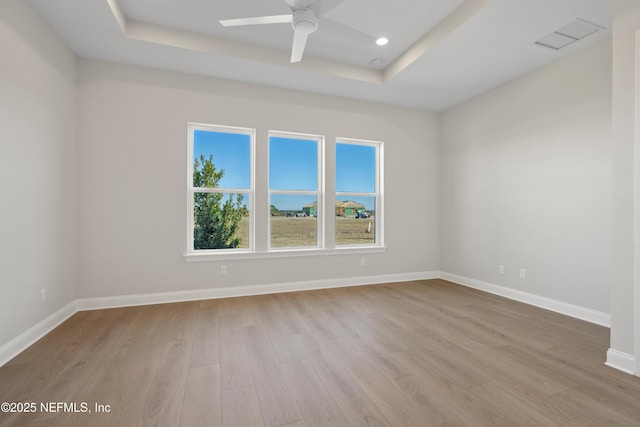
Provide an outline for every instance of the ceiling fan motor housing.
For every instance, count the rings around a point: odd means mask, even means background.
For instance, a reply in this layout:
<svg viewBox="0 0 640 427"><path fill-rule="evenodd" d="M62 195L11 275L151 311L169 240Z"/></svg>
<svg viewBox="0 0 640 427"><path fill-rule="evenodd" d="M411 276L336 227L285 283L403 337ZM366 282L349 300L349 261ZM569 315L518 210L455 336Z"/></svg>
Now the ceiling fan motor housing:
<svg viewBox="0 0 640 427"><path fill-rule="evenodd" d="M318 27L318 21L316 16L312 10L308 9L300 9L298 10L294 10L293 13L292 26L295 31L303 33L310 34L316 31Z"/></svg>

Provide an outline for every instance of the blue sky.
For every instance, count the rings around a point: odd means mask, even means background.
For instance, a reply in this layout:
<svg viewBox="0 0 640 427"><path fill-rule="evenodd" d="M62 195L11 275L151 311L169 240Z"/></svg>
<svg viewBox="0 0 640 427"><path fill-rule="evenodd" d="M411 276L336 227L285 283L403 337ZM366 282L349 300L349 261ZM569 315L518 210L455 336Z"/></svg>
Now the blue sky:
<svg viewBox="0 0 640 427"><path fill-rule="evenodd" d="M213 155L213 162L217 169L224 169L225 173L219 184L219 188L228 188L249 189L251 180L250 169L250 152L251 154L250 135L196 130L194 133L194 158L199 159L202 153L208 159L210 155Z"/></svg>
<svg viewBox="0 0 640 427"><path fill-rule="evenodd" d="M375 192L375 147L362 145L348 144L336 142L336 192Z"/></svg>
<svg viewBox="0 0 640 427"><path fill-rule="evenodd" d="M316 190L318 185L317 178L318 150L316 141L278 137L270 137L269 180L270 190ZM224 169L225 173L219 187L245 189L250 187L250 135L196 130L194 134L194 156L198 159L202 153L207 158L212 154L215 167ZM336 190L340 192L375 192L375 147L340 143L336 143ZM315 201L315 196L285 195L274 194L270 203L275 205L279 210L301 210L304 205ZM375 206L375 197L345 197L338 198L352 200L365 205L367 210L373 210Z"/></svg>
<svg viewBox="0 0 640 427"><path fill-rule="evenodd" d="M269 184L270 190L317 190L318 186L318 141L294 139L277 137L271 137L269 149Z"/></svg>

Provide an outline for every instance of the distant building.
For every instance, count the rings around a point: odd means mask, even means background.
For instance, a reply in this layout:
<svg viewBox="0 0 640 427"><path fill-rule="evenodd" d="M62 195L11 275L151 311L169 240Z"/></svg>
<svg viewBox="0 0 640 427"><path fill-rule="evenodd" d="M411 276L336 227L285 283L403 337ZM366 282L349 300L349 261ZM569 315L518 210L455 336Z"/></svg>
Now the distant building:
<svg viewBox="0 0 640 427"><path fill-rule="evenodd" d="M358 212L365 212L365 206L361 204L357 203L353 201L336 201L336 211L335 209L336 216L339 216L347 218L355 218Z"/></svg>
<svg viewBox="0 0 640 427"><path fill-rule="evenodd" d="M336 200L335 215L341 217L351 218L355 218L358 212L365 212L365 206L361 204L357 203L353 201L340 201ZM302 209L304 213L308 216L317 216L317 202L312 202L312 203L305 205Z"/></svg>
<svg viewBox="0 0 640 427"><path fill-rule="evenodd" d="M317 202L314 202L307 205L303 206L303 212L308 216L316 216L317 210Z"/></svg>

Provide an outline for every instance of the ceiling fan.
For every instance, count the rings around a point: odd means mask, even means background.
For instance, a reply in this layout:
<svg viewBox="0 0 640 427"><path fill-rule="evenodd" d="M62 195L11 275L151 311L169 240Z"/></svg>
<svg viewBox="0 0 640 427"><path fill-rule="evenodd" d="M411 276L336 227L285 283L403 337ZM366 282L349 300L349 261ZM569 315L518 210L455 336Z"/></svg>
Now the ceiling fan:
<svg viewBox="0 0 640 427"><path fill-rule="evenodd" d="M292 63L301 61L309 35L315 32L318 28L318 17L339 5L345 0L284 0L291 10L292 14L241 18L236 19L220 20L220 24L226 27L237 26L268 24L290 23L294 31L293 43L291 53L291 61Z"/></svg>

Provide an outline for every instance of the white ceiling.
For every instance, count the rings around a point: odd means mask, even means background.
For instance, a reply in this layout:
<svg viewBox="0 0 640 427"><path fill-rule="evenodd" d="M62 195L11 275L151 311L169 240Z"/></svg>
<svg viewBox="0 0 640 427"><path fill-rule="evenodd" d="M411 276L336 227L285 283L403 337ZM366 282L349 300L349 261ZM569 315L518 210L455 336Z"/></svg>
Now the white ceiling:
<svg viewBox="0 0 640 427"><path fill-rule="evenodd" d="M83 57L217 77L430 110L441 111L608 37L611 24L610 0L316 0L316 5L330 9L321 16L318 31L310 35L302 62L293 64L289 62L293 30L290 24L276 24L245 27L222 27L217 20L245 17L286 14L292 12L283 0L27 0L78 56ZM558 51L535 45L535 41L577 19L596 24L600 30ZM384 35L390 39L388 46L375 46L374 39ZM377 58L383 61L378 66L370 63Z"/></svg>

